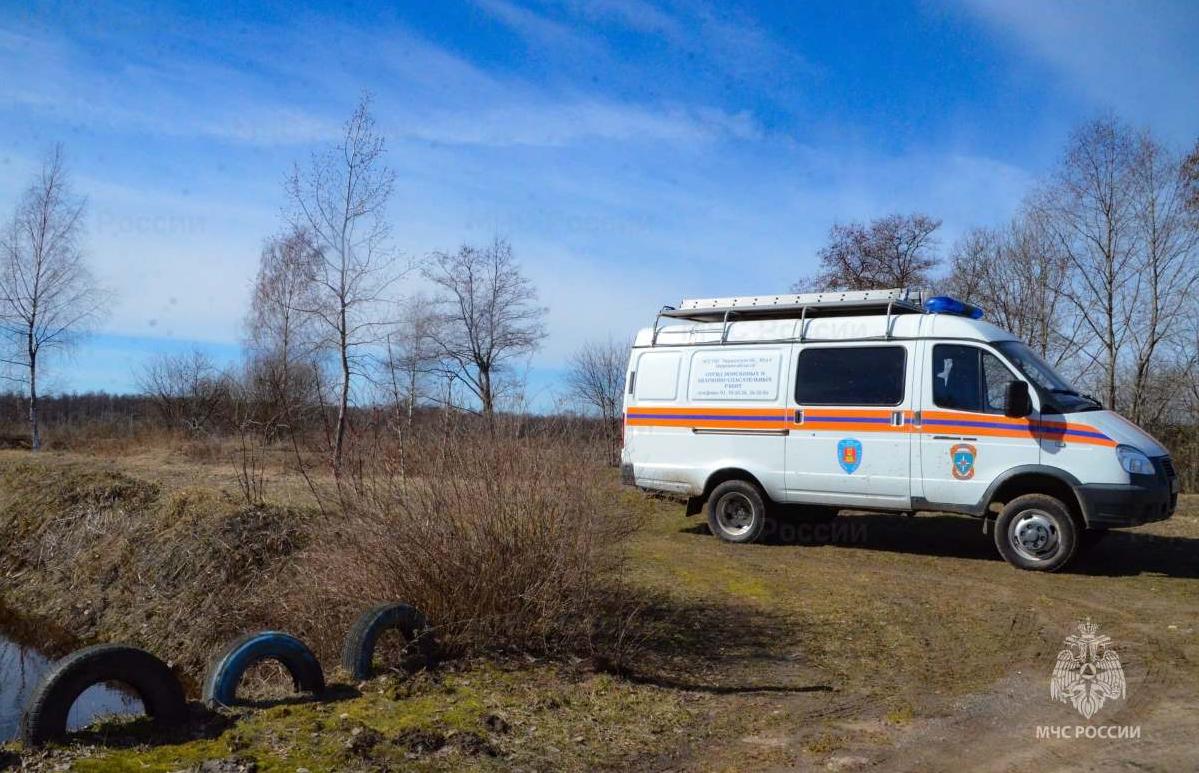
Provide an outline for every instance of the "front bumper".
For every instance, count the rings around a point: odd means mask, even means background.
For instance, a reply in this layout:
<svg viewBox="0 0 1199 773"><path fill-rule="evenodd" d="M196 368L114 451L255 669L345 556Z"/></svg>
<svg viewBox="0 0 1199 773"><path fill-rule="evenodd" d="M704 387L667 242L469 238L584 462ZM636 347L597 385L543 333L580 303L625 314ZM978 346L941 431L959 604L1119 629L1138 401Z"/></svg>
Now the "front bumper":
<svg viewBox="0 0 1199 773"><path fill-rule="evenodd" d="M1156 475L1136 475L1130 484L1086 484L1078 486L1077 491L1081 502L1088 528L1099 529L1127 527L1165 520L1171 517L1177 507L1178 485L1173 466L1167 456L1153 460L1156 471Z"/></svg>

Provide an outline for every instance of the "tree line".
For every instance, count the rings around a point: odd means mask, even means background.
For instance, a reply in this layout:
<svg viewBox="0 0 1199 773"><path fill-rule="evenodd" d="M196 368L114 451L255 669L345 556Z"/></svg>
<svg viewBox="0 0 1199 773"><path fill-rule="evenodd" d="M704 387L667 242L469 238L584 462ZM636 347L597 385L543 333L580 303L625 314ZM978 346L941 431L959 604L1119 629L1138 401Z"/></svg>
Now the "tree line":
<svg viewBox="0 0 1199 773"><path fill-rule="evenodd" d="M1077 127L1055 168L1029 192L1016 214L1005 225L971 228L943 253L938 237L941 221L925 213L891 214L869 223L834 224L819 255L821 271L796 283L796 290L924 287L973 303L985 309L985 318L1019 336L1078 385L1098 395L1105 404L1147 427L1199 425L1199 166L1199 143L1186 155L1169 147L1147 130L1137 130L1110 116Z"/></svg>
<svg viewBox="0 0 1199 773"><path fill-rule="evenodd" d="M396 182L367 96L362 98L336 141L296 163L283 181L279 230L263 242L244 326L244 360L231 370L198 353L159 355L146 363L137 379L145 401L120 402L107 410L150 405L165 425L195 433L234 423L272 438L317 429L333 472L340 475L355 417L367 406L389 406L388 421L399 434L411 431L418 414L429 408L473 412L492 433L498 410L522 411L520 366L546 338L546 310L505 238L411 258L396 249L388 216ZM1029 193L1013 218L1003 225L971 229L943 251L938 218L922 213L885 215L868 223L834 223L819 254L819 271L796 282L796 291L926 286L984 307L988 319L1018 335L1103 402L1149 427L1199 425L1199 143L1186 155L1110 116L1087 123L1073 132L1058 164ZM69 347L104 317L109 295L89 270L81 248L84 201L71 190L61 146L53 149L0 235L0 373L22 391L31 447L41 447L39 386L45 353ZM565 385L574 402L599 418L609 455L617 456L628 340L587 341L569 359ZM84 402L106 406L107 396Z"/></svg>

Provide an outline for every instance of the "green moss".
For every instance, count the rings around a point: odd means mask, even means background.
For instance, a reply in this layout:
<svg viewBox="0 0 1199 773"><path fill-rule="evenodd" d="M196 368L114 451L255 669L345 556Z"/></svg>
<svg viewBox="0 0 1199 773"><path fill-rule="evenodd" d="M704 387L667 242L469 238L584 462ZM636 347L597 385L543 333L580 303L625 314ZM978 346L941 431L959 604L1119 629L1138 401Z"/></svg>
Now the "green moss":
<svg viewBox="0 0 1199 773"><path fill-rule="evenodd" d="M553 666L505 668L485 662L439 677L383 678L364 684L362 694L343 700L290 704L238 711L234 724L217 737L167 745L62 753L71 757L73 771L171 771L195 766L204 760L231 758L253 761L259 771L336 770L357 767L356 763L441 769L525 767L569 769L616 765L655 749L675 729L690 723L693 717L675 693L655 687L636 685L607 676L563 671Z"/></svg>

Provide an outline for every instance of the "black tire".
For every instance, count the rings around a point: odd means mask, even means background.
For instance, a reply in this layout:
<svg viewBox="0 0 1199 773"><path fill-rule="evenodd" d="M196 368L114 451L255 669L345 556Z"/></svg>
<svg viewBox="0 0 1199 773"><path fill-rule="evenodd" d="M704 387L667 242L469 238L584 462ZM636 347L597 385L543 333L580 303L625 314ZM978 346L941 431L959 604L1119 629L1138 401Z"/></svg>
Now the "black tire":
<svg viewBox="0 0 1199 773"><path fill-rule="evenodd" d="M81 649L58 661L44 676L31 696L22 719L21 737L24 744L33 748L65 737L69 711L80 695L88 688L104 682L119 682L135 692L141 700L146 714L162 729L183 723L187 717L186 699L180 681L166 664L148 652L131 646L106 644Z"/></svg>
<svg viewBox="0 0 1199 773"><path fill-rule="evenodd" d="M1077 550L1080 530L1074 516L1066 505L1054 497L1042 494L1027 494L1008 502L996 521L995 540L999 553L1011 564L1021 569L1050 572L1059 570L1069 562Z"/></svg>
<svg viewBox="0 0 1199 773"><path fill-rule="evenodd" d="M438 657L435 637L423 613L411 605L400 603L385 603L372 608L360 615L346 636L342 653L342 665L352 678L361 681L373 677L372 661L379 636L387 630L398 629L406 641L403 664L406 669L413 671L423 668L434 668Z"/></svg>
<svg viewBox="0 0 1199 773"><path fill-rule="evenodd" d="M210 662L203 684L203 702L212 709L235 705L237 689L246 671L254 664L264 660L275 660L287 669L292 678L296 691L318 694L324 690L325 682L320 663L310 649L296 637L278 631L264 631L245 635L233 641Z"/></svg>
<svg viewBox="0 0 1199 773"><path fill-rule="evenodd" d="M738 544L759 541L768 533L770 519L766 498L761 490L755 484L742 480L730 480L717 485L708 498L708 522L710 530L722 540Z"/></svg>

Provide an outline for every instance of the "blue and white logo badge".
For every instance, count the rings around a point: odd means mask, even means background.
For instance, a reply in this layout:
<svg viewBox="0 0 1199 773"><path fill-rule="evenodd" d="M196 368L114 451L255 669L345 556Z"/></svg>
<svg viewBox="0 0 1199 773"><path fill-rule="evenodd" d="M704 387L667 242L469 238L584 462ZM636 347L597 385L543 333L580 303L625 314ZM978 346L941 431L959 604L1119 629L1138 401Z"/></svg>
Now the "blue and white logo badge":
<svg viewBox="0 0 1199 773"><path fill-rule="evenodd" d="M856 439L850 438L846 438L839 441L837 448L838 461L843 470L847 473L851 474L857 470L861 463L863 449L861 442Z"/></svg>
<svg viewBox="0 0 1199 773"><path fill-rule="evenodd" d="M971 480L974 476L974 468L977 455L977 450L975 446L963 443L955 445L950 449L950 453L952 464L952 476L958 480Z"/></svg>

